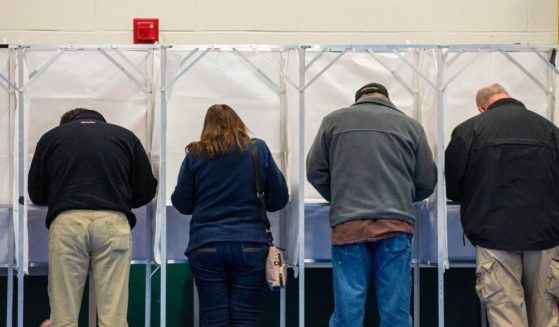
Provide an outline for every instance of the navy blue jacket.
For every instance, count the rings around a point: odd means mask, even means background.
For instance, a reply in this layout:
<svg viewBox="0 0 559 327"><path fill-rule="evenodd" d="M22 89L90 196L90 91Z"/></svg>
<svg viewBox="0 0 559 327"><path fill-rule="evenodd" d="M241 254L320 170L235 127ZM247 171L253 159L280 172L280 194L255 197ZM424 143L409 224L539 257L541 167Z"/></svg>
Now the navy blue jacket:
<svg viewBox="0 0 559 327"><path fill-rule="evenodd" d="M130 226L134 227L136 219L131 209L147 204L155 195L157 182L153 175L150 163L142 144L132 132L122 127L106 123L102 115L94 111L86 111L77 115L74 120L53 129L44 134L38 142L28 175L28 192L31 200L38 205L48 205L46 224L48 228L58 214L64 211L73 209L96 210L109 210L123 212L127 216Z"/></svg>
<svg viewBox="0 0 559 327"><path fill-rule="evenodd" d="M187 154L181 166L176 187L171 198L174 207L183 214L192 215L190 227L190 240L185 254L203 245L211 242L228 241L267 243L263 216L256 194L256 185L252 155L250 149L243 151L237 148L225 155L216 158L208 159ZM288 195L287 186L283 175L277 166L265 142L258 139L254 139L258 148L261 174L265 184L266 201L267 211L278 211L288 203Z"/></svg>

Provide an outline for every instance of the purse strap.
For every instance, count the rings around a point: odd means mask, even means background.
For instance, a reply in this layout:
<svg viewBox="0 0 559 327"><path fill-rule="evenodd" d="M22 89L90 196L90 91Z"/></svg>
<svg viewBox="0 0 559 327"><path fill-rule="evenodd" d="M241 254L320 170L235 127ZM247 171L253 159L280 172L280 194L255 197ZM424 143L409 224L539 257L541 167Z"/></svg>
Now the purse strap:
<svg viewBox="0 0 559 327"><path fill-rule="evenodd" d="M259 205L263 214L269 245L273 245L273 236L271 226L267 214L265 200L265 195L263 179L262 178L259 167L260 167L259 163L258 148L256 142L252 141L250 145L252 155L256 185L256 194L259 201Z"/></svg>

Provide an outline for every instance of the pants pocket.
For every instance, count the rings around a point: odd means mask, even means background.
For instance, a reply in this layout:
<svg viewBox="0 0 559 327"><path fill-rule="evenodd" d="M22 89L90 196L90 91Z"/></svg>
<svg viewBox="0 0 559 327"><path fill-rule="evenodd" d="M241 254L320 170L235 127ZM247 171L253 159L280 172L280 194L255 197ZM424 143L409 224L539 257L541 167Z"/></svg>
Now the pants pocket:
<svg viewBox="0 0 559 327"><path fill-rule="evenodd" d="M559 297L559 258L552 258L551 260L549 273L548 274L548 279L547 292L551 294L554 298L558 299Z"/></svg>
<svg viewBox="0 0 559 327"><path fill-rule="evenodd" d="M115 235L117 236L112 236L110 241L111 245L111 249L116 252L124 252L130 249L130 236L128 235Z"/></svg>
<svg viewBox="0 0 559 327"><path fill-rule="evenodd" d="M118 252L124 252L128 251L131 247L131 235L130 228L128 224L118 224L111 222L106 222L107 229L109 236L109 241L111 250Z"/></svg>
<svg viewBox="0 0 559 327"><path fill-rule="evenodd" d="M268 252L269 246L265 244L257 244L245 243L241 245L245 264L247 268L262 269L266 264L266 259Z"/></svg>
<svg viewBox="0 0 559 327"><path fill-rule="evenodd" d="M506 298L503 287L499 279L500 268L497 262L487 262L481 264L476 271L477 278L476 285L476 290L481 302L488 306L494 306L502 303L506 301Z"/></svg>
<svg viewBox="0 0 559 327"><path fill-rule="evenodd" d="M214 246L205 246L207 247L202 247L194 250L189 253L188 257L190 265L195 268L200 269L212 269L215 267L218 260L217 257L217 248Z"/></svg>
<svg viewBox="0 0 559 327"><path fill-rule="evenodd" d="M402 232L390 238L381 240L382 243L386 252L393 256L398 256L407 255L411 254L411 242L412 236L407 233Z"/></svg>
<svg viewBox="0 0 559 327"><path fill-rule="evenodd" d="M52 224L49 233L48 249L54 253L58 255L74 254L76 252L77 238L81 230L81 225L74 223L60 223L56 224Z"/></svg>

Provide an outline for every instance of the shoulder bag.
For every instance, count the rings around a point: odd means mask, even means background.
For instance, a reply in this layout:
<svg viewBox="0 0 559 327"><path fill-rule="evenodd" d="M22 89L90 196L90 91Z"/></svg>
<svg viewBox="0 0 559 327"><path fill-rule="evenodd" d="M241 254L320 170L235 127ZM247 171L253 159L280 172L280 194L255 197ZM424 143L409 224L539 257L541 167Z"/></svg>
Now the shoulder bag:
<svg viewBox="0 0 559 327"><path fill-rule="evenodd" d="M259 201L259 205L263 214L269 245L269 251L266 263L266 278L268 285L271 290L278 290L285 287L287 275L287 266L284 260L284 254L285 250L278 247L274 244L271 226L266 211L264 186L259 167L258 150L256 143L252 142L251 144L255 175L257 193L256 194Z"/></svg>

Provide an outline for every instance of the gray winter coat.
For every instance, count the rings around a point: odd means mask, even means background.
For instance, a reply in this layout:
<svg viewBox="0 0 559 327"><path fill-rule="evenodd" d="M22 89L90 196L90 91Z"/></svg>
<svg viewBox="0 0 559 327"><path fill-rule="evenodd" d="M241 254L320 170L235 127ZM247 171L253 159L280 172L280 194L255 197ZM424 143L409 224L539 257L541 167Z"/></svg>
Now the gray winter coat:
<svg viewBox="0 0 559 327"><path fill-rule="evenodd" d="M431 195L436 184L436 167L422 126L397 109L390 101L375 97L365 97L348 108L344 108L331 113L324 118L307 158L307 179L327 201L331 202L330 213L330 226L352 220L384 218L404 220L413 225L415 221L413 202L422 200Z"/></svg>

